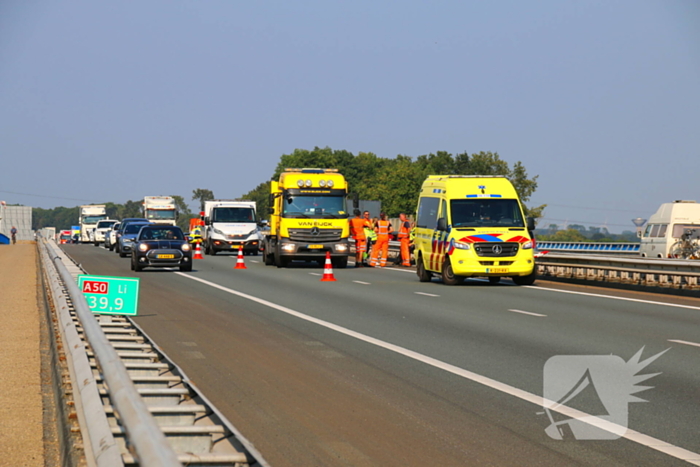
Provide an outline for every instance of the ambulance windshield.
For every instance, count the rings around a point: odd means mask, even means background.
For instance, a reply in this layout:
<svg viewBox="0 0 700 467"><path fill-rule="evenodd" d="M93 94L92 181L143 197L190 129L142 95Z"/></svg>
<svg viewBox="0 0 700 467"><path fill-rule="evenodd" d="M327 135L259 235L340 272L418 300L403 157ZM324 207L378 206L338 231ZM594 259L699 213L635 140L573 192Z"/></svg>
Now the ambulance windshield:
<svg viewBox="0 0 700 467"><path fill-rule="evenodd" d="M451 219L449 223L455 228L464 227L474 228L479 227L524 227L523 219L518 201L514 199L503 199L482 198L478 199L455 199L450 201Z"/></svg>

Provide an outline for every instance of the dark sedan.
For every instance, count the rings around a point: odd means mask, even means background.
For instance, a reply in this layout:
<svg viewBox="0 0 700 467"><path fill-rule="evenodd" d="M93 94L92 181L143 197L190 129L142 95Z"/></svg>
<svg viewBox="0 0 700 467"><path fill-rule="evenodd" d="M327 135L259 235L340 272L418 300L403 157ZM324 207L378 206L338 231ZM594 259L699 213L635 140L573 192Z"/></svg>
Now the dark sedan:
<svg viewBox="0 0 700 467"><path fill-rule="evenodd" d="M138 272L147 267L178 267L182 271L192 271L192 249L180 228L176 226L148 225L141 228L135 240L132 251L131 264L131 269Z"/></svg>

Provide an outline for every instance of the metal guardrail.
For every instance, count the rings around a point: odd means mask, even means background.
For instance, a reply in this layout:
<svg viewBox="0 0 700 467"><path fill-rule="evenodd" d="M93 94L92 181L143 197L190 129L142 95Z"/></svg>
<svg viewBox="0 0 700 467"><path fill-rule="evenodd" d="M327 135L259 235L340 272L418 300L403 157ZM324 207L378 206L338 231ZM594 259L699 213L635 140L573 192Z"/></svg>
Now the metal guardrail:
<svg viewBox="0 0 700 467"><path fill-rule="evenodd" d="M52 242L42 242L40 248L46 276L52 276L52 297L60 302L55 308L61 312L61 329L75 400L75 409L83 439L86 465L102 467L122 467L126 465L158 466L185 465L191 467L215 465L219 467L268 466L261 454L216 408L156 344L127 316L103 316L98 321L89 309L76 284L77 275L86 273Z"/></svg>
<svg viewBox="0 0 700 467"><path fill-rule="evenodd" d="M549 277L568 279L591 280L616 284L623 284L700 291L700 261L690 261L671 259L632 258L592 255L588 254L583 255L548 253L537 258L538 275L544 278Z"/></svg>
<svg viewBox="0 0 700 467"><path fill-rule="evenodd" d="M47 273L55 297L62 295L59 288L65 288L70 296L73 307L100 367L110 369L102 373L109 388L109 394L119 414L122 425L125 429L141 465L178 466L182 465L139 394L117 352L108 340L88 306L87 301L75 282L71 274L61 260L55 243L43 241L41 251L47 265L52 264L56 270ZM80 339L67 307L62 307L60 319L69 350L73 357L72 374L82 401L83 419L92 457L96 465L108 467L123 464L120 452L107 421L95 380L87 358L85 345ZM61 285L55 273L60 277Z"/></svg>
<svg viewBox="0 0 700 467"><path fill-rule="evenodd" d="M623 254L633 255L639 253L641 244L632 242L625 243L611 242L571 242L549 241L541 241L537 240L537 248L542 251L547 250L557 252L612 254L618 255Z"/></svg>

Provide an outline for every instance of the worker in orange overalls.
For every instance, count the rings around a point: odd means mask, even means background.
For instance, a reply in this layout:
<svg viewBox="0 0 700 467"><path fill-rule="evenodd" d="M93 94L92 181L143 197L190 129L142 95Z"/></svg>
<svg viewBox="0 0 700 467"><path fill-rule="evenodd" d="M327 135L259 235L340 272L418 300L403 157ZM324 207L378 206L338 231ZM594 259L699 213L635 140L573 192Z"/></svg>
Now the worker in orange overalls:
<svg viewBox="0 0 700 467"><path fill-rule="evenodd" d="M355 218L349 219L351 234L355 242L355 267L363 267L363 258L366 246L366 236L364 230L366 222L361 216L361 211L358 209L354 209Z"/></svg>
<svg viewBox="0 0 700 467"><path fill-rule="evenodd" d="M411 226L404 213L399 214L400 224L398 234L398 239L400 243L400 250L401 262L402 266L407 267L411 267L410 244L410 234Z"/></svg>
<svg viewBox="0 0 700 467"><path fill-rule="evenodd" d="M387 259L389 242L389 236L393 229L390 222L386 219L386 215L383 211L380 215L380 219L376 223L374 229L377 234L377 239L372 252L370 266L375 267L385 267Z"/></svg>

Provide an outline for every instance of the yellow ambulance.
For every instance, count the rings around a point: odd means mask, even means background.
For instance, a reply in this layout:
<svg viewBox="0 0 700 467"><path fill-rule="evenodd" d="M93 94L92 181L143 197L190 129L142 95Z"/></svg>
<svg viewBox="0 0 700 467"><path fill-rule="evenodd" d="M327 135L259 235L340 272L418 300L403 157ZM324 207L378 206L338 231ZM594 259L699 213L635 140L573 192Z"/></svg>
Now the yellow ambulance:
<svg viewBox="0 0 700 467"><path fill-rule="evenodd" d="M534 229L534 219L526 219L516 190L507 178L498 176L431 175L422 184L417 210L415 234L415 255L418 277L421 282L429 282L433 275L439 275L445 284L454 285L462 283L466 277L487 277L491 283L498 283L502 277L510 277L517 285L530 285L534 283L536 274L533 250L534 242L530 232Z"/></svg>

